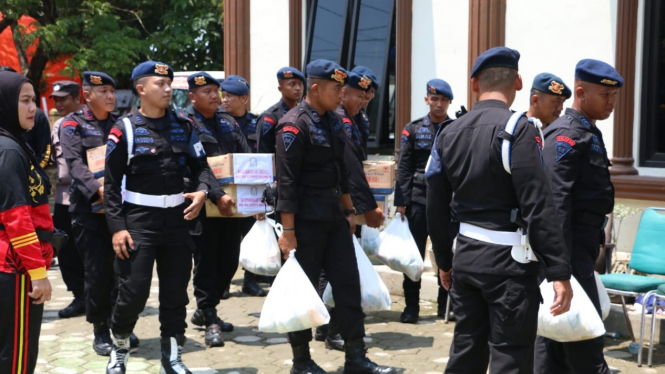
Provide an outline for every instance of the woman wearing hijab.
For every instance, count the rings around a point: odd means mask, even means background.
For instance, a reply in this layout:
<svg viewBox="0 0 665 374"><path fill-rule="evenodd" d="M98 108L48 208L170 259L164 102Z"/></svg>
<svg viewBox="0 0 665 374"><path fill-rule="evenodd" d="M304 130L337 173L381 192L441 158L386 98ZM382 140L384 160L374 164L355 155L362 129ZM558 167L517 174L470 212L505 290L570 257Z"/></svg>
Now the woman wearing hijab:
<svg viewBox="0 0 665 374"><path fill-rule="evenodd" d="M22 134L33 128L36 110L34 89L32 83L21 75L11 72L0 72L0 291L0 374L29 374L34 372L38 354L38 346L44 303L51 299L51 287L46 271L50 265L53 254L52 245L40 240L37 236L54 229L49 210L48 197L50 186L48 178Z"/></svg>

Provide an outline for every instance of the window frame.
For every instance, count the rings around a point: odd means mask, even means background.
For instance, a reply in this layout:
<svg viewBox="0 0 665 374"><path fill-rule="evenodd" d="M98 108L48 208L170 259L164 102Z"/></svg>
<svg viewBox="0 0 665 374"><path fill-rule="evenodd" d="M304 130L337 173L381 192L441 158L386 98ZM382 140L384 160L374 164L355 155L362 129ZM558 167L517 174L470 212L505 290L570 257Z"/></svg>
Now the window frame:
<svg viewBox="0 0 665 374"><path fill-rule="evenodd" d="M658 116L659 110L659 86L658 79L665 71L660 71L661 34L665 19L662 15L665 5L662 1L645 1L644 6L644 23L641 104L639 144L639 167L665 168L665 152L657 152L657 132L659 124ZM656 83L652 80L657 76Z"/></svg>

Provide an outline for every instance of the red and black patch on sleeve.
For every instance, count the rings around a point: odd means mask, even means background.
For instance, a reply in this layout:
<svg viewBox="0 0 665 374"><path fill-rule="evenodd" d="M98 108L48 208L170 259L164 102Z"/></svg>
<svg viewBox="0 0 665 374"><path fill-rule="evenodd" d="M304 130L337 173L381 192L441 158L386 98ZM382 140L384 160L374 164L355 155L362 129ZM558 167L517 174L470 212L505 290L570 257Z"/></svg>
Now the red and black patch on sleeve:
<svg viewBox="0 0 665 374"><path fill-rule="evenodd" d="M575 141L570 138L566 136L557 136L556 140L558 141L556 142L563 142L569 144L570 146L574 146L576 143Z"/></svg>
<svg viewBox="0 0 665 374"><path fill-rule="evenodd" d="M300 131L299 129L293 126L285 126L283 130L285 132L290 132L294 134L298 134Z"/></svg>
<svg viewBox="0 0 665 374"><path fill-rule="evenodd" d="M122 136L122 132L121 130L116 128L112 128L109 134L107 139L111 141L116 144L119 143L120 139Z"/></svg>
<svg viewBox="0 0 665 374"><path fill-rule="evenodd" d="M77 127L78 123L76 121L70 120L68 121L64 121L62 124L62 126L63 128L68 127Z"/></svg>
<svg viewBox="0 0 665 374"><path fill-rule="evenodd" d="M265 121L263 122L267 122L273 125L277 124L276 123L273 119L267 116L264 116L263 120Z"/></svg>
<svg viewBox="0 0 665 374"><path fill-rule="evenodd" d="M343 117L343 121L346 125L347 124L351 125L352 123L351 119L350 119L347 117Z"/></svg>
<svg viewBox="0 0 665 374"><path fill-rule="evenodd" d="M403 130L402 133L402 135L407 136L407 137L411 135L410 134L409 131L405 130Z"/></svg>
<svg viewBox="0 0 665 374"><path fill-rule="evenodd" d="M541 150L542 149L544 148L543 143L543 142L540 136L536 136L535 139L538 144Z"/></svg>

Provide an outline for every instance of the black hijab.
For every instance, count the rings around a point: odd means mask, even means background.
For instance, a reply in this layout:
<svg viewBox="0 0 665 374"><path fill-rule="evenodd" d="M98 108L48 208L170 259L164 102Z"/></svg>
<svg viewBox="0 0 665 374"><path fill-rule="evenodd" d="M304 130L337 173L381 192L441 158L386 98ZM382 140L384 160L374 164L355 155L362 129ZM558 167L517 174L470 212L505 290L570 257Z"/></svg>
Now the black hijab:
<svg viewBox="0 0 665 374"><path fill-rule="evenodd" d="M31 81L22 75L7 71L0 71L0 136L4 136L13 140L19 144L33 165L35 169L41 176L48 193L51 187L48 176L42 168L33 151L23 136L27 130L23 129L20 125L18 112L19 96L22 86L26 83L32 84Z"/></svg>

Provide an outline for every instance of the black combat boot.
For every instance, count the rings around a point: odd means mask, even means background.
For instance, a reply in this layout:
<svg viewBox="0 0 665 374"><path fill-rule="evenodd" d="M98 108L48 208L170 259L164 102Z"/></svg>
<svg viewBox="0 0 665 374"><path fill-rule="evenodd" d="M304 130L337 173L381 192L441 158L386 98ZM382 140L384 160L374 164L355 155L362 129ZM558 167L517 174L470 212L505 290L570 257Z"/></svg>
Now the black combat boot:
<svg viewBox="0 0 665 374"><path fill-rule="evenodd" d="M338 331L338 325L336 322L336 318L331 318L328 327L328 332L325 341L325 347L331 350L344 351L344 341L342 337Z"/></svg>
<svg viewBox="0 0 665 374"><path fill-rule="evenodd" d="M131 333L129 338L130 342L130 347L132 350L132 352L136 350L139 346L140 342L139 338L133 333Z"/></svg>
<svg viewBox="0 0 665 374"><path fill-rule="evenodd" d="M181 357L182 348L187 338L183 335L178 335L174 337L162 337L160 341L161 343L161 365L160 374L192 374L182 362Z"/></svg>
<svg viewBox="0 0 665 374"><path fill-rule="evenodd" d="M256 275L246 270L245 269L244 279L241 291L246 294L253 296L266 296L267 294L256 282Z"/></svg>
<svg viewBox="0 0 665 374"><path fill-rule="evenodd" d="M58 316L61 318L71 318L85 314L85 304L83 296L77 297L75 296L74 300L66 307L58 312Z"/></svg>
<svg viewBox="0 0 665 374"><path fill-rule="evenodd" d="M293 365L290 374L326 374L326 372L313 361L310 354L309 349L309 344L305 343L307 344L296 346L292 346L293 358Z"/></svg>
<svg viewBox="0 0 665 374"><path fill-rule="evenodd" d="M418 322L419 314L419 290L411 290L405 289L404 292L405 296L405 300L406 306L400 317L400 322L405 323L409 323L414 324Z"/></svg>
<svg viewBox="0 0 665 374"><path fill-rule="evenodd" d="M202 310L197 309L189 321L193 324L201 327L206 326L206 321ZM218 322L216 322L219 326L222 332L232 332L234 329L234 325L227 323L220 318L216 317ZM212 308L215 312L216 314L216 309Z"/></svg>
<svg viewBox="0 0 665 374"><path fill-rule="evenodd" d="M224 347L224 341L222 335L221 327L218 323L218 321L222 321L217 317L216 311L213 307L202 311L204 317L206 329L205 336L205 344L210 347Z"/></svg>
<svg viewBox="0 0 665 374"><path fill-rule="evenodd" d="M130 349L129 334L117 335L113 334L114 341L108 364L107 363L106 374L125 374L130 353Z"/></svg>
<svg viewBox="0 0 665 374"><path fill-rule="evenodd" d="M325 341L328 335L328 324L325 324L317 327L316 326L314 339L317 341L321 341L321 342Z"/></svg>
<svg viewBox="0 0 665 374"><path fill-rule="evenodd" d="M94 351L101 356L109 356L113 348L113 343L110 332L108 324L105 322L101 322L99 323L93 323L93 329L94 337L92 346Z"/></svg>
<svg viewBox="0 0 665 374"><path fill-rule="evenodd" d="M353 340L347 340L345 344L345 357L344 374L392 374L396 372L396 369L392 367L380 366L370 360L366 356L366 348L363 339L357 339Z"/></svg>

